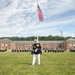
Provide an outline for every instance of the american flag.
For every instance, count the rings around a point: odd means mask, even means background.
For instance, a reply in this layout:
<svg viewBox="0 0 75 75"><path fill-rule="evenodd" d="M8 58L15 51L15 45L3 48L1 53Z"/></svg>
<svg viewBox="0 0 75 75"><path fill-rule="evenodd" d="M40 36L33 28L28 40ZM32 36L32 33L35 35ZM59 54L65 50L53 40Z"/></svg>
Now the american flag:
<svg viewBox="0 0 75 75"><path fill-rule="evenodd" d="M38 9L38 16L40 21L43 21L43 15L41 10L39 6L40 5L37 5Z"/></svg>

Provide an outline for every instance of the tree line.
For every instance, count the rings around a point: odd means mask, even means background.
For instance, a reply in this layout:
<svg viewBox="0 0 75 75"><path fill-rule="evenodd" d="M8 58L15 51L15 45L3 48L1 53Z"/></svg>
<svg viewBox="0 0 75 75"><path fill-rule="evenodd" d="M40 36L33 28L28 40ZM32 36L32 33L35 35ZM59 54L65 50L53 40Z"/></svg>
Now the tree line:
<svg viewBox="0 0 75 75"><path fill-rule="evenodd" d="M42 41L60 41L58 40L62 41L60 40L66 40L73 37L70 36L66 37L61 36L63 37L59 36L54 36L50 35L48 36L39 36L39 40ZM28 37L1 37L0 39L6 38L11 40L14 41L32 41L38 37L32 36Z"/></svg>

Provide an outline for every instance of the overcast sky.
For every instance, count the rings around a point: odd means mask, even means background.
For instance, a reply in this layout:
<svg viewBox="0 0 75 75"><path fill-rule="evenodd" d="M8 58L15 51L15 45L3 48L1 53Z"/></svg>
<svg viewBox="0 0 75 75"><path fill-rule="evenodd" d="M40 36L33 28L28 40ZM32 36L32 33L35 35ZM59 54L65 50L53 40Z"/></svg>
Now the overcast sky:
<svg viewBox="0 0 75 75"><path fill-rule="evenodd" d="M61 31L63 32L63 36L71 36L75 37L75 0L38 0L38 3L43 13L44 19L42 22L39 21L37 11L37 0L0 0L0 37L4 37L9 36L7 37L16 36L22 37L31 36L41 36L54 35L52 36L56 35L61 36Z"/></svg>

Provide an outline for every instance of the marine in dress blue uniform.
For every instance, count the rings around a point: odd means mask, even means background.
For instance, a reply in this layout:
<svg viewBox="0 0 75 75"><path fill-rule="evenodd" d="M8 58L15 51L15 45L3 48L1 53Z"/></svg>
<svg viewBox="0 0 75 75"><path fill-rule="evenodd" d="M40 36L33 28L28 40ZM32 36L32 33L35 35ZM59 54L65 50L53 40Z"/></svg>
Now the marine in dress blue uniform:
<svg viewBox="0 0 75 75"><path fill-rule="evenodd" d="M35 39L35 44L34 42L32 49L33 47L33 56L32 65L34 65L36 60L36 56L38 60L38 65L40 65L40 54L42 54L40 42L39 44L37 39Z"/></svg>

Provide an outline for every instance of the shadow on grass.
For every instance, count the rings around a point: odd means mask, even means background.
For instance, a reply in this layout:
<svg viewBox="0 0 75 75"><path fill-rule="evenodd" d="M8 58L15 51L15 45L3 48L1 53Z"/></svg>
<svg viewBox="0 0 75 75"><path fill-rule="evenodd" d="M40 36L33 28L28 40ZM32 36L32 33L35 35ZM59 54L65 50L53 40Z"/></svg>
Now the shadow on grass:
<svg viewBox="0 0 75 75"><path fill-rule="evenodd" d="M20 64L31 65L31 63L26 62L24 63L17 63L15 64Z"/></svg>

